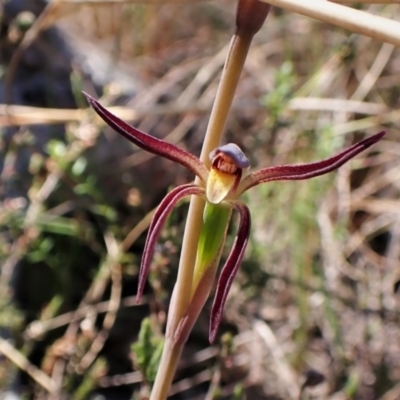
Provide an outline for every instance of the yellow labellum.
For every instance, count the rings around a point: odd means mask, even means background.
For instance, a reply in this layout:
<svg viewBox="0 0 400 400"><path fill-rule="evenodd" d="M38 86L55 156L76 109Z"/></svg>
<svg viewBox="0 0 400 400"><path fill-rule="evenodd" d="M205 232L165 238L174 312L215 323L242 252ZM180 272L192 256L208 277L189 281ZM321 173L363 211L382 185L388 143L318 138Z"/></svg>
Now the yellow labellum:
<svg viewBox="0 0 400 400"><path fill-rule="evenodd" d="M228 194L235 185L237 179L236 175L216 170L213 167L210 171L207 182L206 193L207 200L211 203L216 204L220 203Z"/></svg>

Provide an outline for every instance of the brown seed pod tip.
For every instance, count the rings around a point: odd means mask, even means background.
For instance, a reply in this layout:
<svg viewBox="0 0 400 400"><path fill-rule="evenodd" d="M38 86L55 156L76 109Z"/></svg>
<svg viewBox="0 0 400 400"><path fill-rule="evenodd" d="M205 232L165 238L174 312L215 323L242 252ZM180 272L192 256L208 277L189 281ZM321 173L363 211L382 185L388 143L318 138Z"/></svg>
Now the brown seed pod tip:
<svg viewBox="0 0 400 400"><path fill-rule="evenodd" d="M260 30L270 10L271 5L265 3L258 0L238 0L236 15L236 25L238 30L244 32L254 35Z"/></svg>

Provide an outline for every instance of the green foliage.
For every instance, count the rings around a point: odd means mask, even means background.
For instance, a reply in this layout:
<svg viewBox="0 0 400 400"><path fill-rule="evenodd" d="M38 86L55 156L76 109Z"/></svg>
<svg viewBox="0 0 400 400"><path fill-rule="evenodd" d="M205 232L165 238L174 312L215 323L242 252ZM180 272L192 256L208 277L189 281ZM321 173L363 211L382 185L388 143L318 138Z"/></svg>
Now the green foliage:
<svg viewBox="0 0 400 400"><path fill-rule="evenodd" d="M232 400L241 400L245 399L245 395L244 386L242 382L236 384L234 388L232 396Z"/></svg>
<svg viewBox="0 0 400 400"><path fill-rule="evenodd" d="M74 394L74 399L79 400L83 400L87 399L91 391L96 388L98 377L103 374L106 367L106 362L103 357L99 357L83 376L83 380L76 390Z"/></svg>
<svg viewBox="0 0 400 400"><path fill-rule="evenodd" d="M161 356L164 343L163 338L154 332L151 326L151 322L149 318L145 318L142 322L139 334L138 341L131 346L135 356L134 358L136 367L141 371L144 381L150 385L154 382Z"/></svg>
<svg viewBox="0 0 400 400"><path fill-rule="evenodd" d="M4 303L5 299L0 299L0 328L6 328L10 329L13 333L17 333L21 329L24 319L24 317L20 310L19 310L13 305L8 303L6 304Z"/></svg>
<svg viewBox="0 0 400 400"><path fill-rule="evenodd" d="M65 158L67 154L67 146L64 142L57 140L52 140L48 142L47 149L49 156L55 160L60 166L63 165L63 161L66 162Z"/></svg>
<svg viewBox="0 0 400 400"><path fill-rule="evenodd" d="M355 371L351 371L349 375L346 383L344 389L344 391L348 397L349 398L354 398L360 385L360 378L359 374Z"/></svg>
<svg viewBox="0 0 400 400"><path fill-rule="evenodd" d="M280 68L276 70L274 78L274 89L269 93L263 97L262 101L269 113L268 127L273 127L282 115L287 106L288 101L291 99L295 82L295 78L293 64L289 61L285 61Z"/></svg>

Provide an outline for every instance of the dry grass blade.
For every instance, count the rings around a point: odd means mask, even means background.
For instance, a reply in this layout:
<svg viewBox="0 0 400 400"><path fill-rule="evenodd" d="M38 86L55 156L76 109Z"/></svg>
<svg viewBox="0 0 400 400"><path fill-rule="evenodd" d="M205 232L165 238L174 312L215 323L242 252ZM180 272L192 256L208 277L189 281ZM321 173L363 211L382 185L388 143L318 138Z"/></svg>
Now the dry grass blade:
<svg viewBox="0 0 400 400"><path fill-rule="evenodd" d="M82 358L76 368L79 373L84 373L95 360L105 343L109 335L110 330L114 324L121 301L122 285L121 286L122 276L121 267L118 260L121 258L121 247L112 234L108 233L104 237L108 252L108 260L106 261L109 265L112 284L108 309L103 322L101 330L93 341L87 353Z"/></svg>
<svg viewBox="0 0 400 400"><path fill-rule="evenodd" d="M0 127L5 126L18 126L44 124L56 124L70 122L78 122L83 120L87 114L87 110L67 109L57 109L36 107L22 106L16 105L8 106L4 104L0 104ZM186 113L204 113L210 111L210 105L204 105L197 102L186 104L170 104L154 106L148 109L131 109L127 107L120 107L116 106L106 108L111 112L120 118L129 121L134 121L145 116L170 115ZM253 108L255 104L242 105L238 103L235 108Z"/></svg>
<svg viewBox="0 0 400 400"><path fill-rule="evenodd" d="M206 2L211 0L60 0L61 3L69 4L88 5L102 5L125 4L161 4L159 5L168 4L185 4Z"/></svg>
<svg viewBox="0 0 400 400"><path fill-rule="evenodd" d="M300 2L296 0L260 0L272 5L305 15L318 20L347 29L353 32L362 34L373 38L379 40L393 44L400 48L400 23L390 19L374 15L342 5L333 3L326 1L304 0Z"/></svg>
<svg viewBox="0 0 400 400"><path fill-rule="evenodd" d="M394 49L394 46L386 43L384 43L381 48L373 64L364 77L364 78L356 90L351 97L351 100L356 100L360 101L364 99L376 83L377 80L386 66L389 61Z"/></svg>
<svg viewBox="0 0 400 400"><path fill-rule="evenodd" d="M358 0L357 3L366 4L396 4L400 3L400 1L398 0ZM328 0L335 3L341 3L345 4L350 3L348 4L352 4L356 3L352 0Z"/></svg>
<svg viewBox="0 0 400 400"><path fill-rule="evenodd" d="M21 369L33 378L35 382L36 382L50 393L54 393L56 390L55 384L52 379L41 370L34 365L30 363L28 359L21 353L16 349L7 341L0 337L0 353L1 353Z"/></svg>
<svg viewBox="0 0 400 400"><path fill-rule="evenodd" d="M290 100L287 107L291 110L306 111L320 111L345 112L370 115L378 115L391 111L388 107L382 104L369 102L365 102L353 100L329 98L301 97L297 97Z"/></svg>
<svg viewBox="0 0 400 400"><path fill-rule="evenodd" d="M24 335L30 339L37 340L41 338L46 332L62 327L71 323L72 322L81 321L91 312L98 314L107 312L110 308L110 301L105 301L92 305L81 306L78 310L59 315L56 317L46 320L36 320L30 323L25 330ZM136 296L131 296L129 297L125 297L121 302L121 307L137 307Z"/></svg>
<svg viewBox="0 0 400 400"><path fill-rule="evenodd" d="M86 118L88 110L72 109L56 109L15 105L9 106L0 103L0 127L33 125L44 124L56 124L70 122L79 122ZM391 110L383 104L342 99L326 98L300 97L295 97L288 102L288 110L299 111L303 110L326 111L343 111L371 115L375 115L384 122L386 116ZM194 113L207 113L210 109L210 105L197 102L193 102L188 104L176 104L156 105L148 109L133 109L128 107L112 106L107 109L120 118L129 121L135 121L145 116L164 116L177 114ZM265 107L256 102L247 101L242 103L239 101L232 106L232 110L241 110L246 109L253 110L257 108L264 111ZM373 125L377 124L374 119ZM397 114L398 111L392 111ZM100 118L94 117L100 121Z"/></svg>
<svg viewBox="0 0 400 400"><path fill-rule="evenodd" d="M284 385L287 391L288 398L293 399L298 399L300 391L298 386L295 372L287 362L283 351L274 333L268 325L261 320L255 320L253 327L255 331L259 335L270 352L275 362L277 375Z"/></svg>

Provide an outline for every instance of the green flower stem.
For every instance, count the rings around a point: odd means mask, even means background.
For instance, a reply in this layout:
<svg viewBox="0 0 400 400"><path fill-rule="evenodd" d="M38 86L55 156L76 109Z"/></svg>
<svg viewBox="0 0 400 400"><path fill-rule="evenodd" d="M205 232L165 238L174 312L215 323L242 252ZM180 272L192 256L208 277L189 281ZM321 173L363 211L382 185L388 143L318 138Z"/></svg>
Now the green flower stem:
<svg viewBox="0 0 400 400"><path fill-rule="evenodd" d="M177 367L184 344L181 340L175 341L175 334L186 311L192 295L192 285L196 260L197 247L200 235L205 201L197 196L192 196L185 229L179 266L177 280L170 306L167 324L167 331L164 349L151 395L149 400L161 400L166 399ZM254 35L244 31L238 30L233 37L211 114L203 145L200 159L208 167L210 166L209 153L214 149L219 146L239 79L253 36ZM196 183L200 183L196 177Z"/></svg>
<svg viewBox="0 0 400 400"><path fill-rule="evenodd" d="M154 384L150 396L150 400L163 400L167 398L180 358L184 345L179 343L175 342L172 337L166 338L165 342L162 355Z"/></svg>

